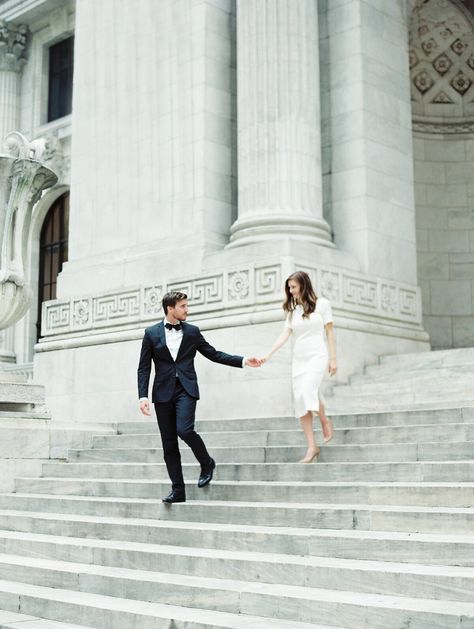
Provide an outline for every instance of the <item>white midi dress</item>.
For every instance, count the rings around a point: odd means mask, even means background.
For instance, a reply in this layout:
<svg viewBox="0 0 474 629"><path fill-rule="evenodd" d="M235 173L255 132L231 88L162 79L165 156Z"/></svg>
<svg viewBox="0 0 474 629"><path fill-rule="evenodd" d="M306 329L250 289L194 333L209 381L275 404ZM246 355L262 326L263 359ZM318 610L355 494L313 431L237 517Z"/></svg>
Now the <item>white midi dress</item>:
<svg viewBox="0 0 474 629"><path fill-rule="evenodd" d="M294 340L292 368L292 379L294 402L295 417L302 417L309 411L319 411L319 390L323 377L327 373L328 363L328 352L325 340L325 325L333 321L331 307L329 301L322 297L318 297L315 311L309 315L309 318L303 318L303 307L298 305L293 312L288 314L285 324L287 328L291 329Z"/></svg>

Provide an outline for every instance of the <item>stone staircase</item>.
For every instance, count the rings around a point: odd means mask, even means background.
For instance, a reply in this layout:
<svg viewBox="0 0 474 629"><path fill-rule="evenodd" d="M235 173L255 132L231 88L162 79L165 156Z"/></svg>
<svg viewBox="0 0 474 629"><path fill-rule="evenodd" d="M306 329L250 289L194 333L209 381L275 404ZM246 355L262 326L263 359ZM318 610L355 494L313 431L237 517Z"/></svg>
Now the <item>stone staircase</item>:
<svg viewBox="0 0 474 629"><path fill-rule="evenodd" d="M215 479L205 490L195 487L199 471L188 448L182 447L188 502L167 507L160 502L169 489L155 421L116 424L116 434L97 434L90 448L70 450L67 461L44 463L41 478L17 478L15 493L0 495L0 624L0 629L157 629L474 629L474 349L382 358L381 364L352 379L348 386L336 388L330 400L336 429L334 439L322 448L319 462L305 466L294 463L304 453L303 438L295 419L286 417L199 421L199 428L218 463Z"/></svg>

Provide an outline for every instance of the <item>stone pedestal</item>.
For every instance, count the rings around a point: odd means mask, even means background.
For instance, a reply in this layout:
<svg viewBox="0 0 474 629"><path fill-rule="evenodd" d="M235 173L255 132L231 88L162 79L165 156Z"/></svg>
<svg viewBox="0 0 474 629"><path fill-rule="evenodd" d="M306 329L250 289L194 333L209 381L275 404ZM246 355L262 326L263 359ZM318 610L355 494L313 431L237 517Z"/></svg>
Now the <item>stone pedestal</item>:
<svg viewBox="0 0 474 629"><path fill-rule="evenodd" d="M332 247L329 225L323 220L322 207L319 77L318 18L317 3L312 0L240 0L237 4L237 62L238 166L238 220L233 224L231 232L231 246L271 239L290 237Z"/></svg>

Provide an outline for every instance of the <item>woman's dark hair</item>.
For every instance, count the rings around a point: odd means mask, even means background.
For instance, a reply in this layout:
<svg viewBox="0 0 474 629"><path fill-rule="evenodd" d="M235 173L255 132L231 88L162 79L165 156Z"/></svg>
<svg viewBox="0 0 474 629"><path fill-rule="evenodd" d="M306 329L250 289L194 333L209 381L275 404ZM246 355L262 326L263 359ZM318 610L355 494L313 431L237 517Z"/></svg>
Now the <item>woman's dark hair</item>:
<svg viewBox="0 0 474 629"><path fill-rule="evenodd" d="M187 299L187 295L185 293L177 291L172 291L167 293L163 296L162 303L163 309L166 316L168 313L168 307L174 308L176 306L177 302L182 301Z"/></svg>
<svg viewBox="0 0 474 629"><path fill-rule="evenodd" d="M293 280L299 284L300 290L300 295L299 299L303 308L303 317L306 318L315 311L317 301L317 297L312 285L311 279L307 273L303 271L297 271L288 277L285 282L285 290L286 298L283 307L284 311L291 313L295 308L298 302L297 303L290 293L289 286L289 281Z"/></svg>

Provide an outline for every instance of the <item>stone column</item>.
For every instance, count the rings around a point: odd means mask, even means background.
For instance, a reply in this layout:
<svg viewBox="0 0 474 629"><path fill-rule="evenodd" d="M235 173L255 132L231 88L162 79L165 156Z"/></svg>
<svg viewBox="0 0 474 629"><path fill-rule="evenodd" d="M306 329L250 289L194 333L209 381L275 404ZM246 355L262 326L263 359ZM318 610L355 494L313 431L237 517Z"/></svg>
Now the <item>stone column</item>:
<svg viewBox="0 0 474 629"><path fill-rule="evenodd" d="M327 55L330 108L323 126L324 144L330 153L328 168L331 180L332 214L331 221L337 248L352 254L359 260L361 271L410 284L417 284L413 156L408 48L407 3L399 1L366 2L362 0L330 0L326 3L328 28Z"/></svg>
<svg viewBox="0 0 474 629"><path fill-rule="evenodd" d="M237 0L238 146L238 219L231 228L231 246L288 236L324 245L331 246L330 228L323 218L322 205L319 75L318 18L317 0Z"/></svg>
<svg viewBox="0 0 474 629"><path fill-rule="evenodd" d="M0 20L0 152L2 143L7 134L18 129L19 123L20 97L19 97L21 72L26 59L24 55L27 37L27 27L13 25ZM0 362L15 362L13 327L0 332Z"/></svg>

